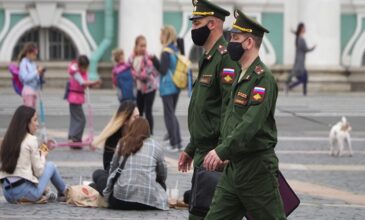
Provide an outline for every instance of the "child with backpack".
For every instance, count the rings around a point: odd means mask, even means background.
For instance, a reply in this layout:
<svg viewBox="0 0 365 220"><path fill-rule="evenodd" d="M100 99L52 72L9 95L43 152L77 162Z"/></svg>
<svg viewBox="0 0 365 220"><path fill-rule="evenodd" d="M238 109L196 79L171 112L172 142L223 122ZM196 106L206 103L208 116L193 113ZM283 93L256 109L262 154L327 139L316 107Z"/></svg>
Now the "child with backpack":
<svg viewBox="0 0 365 220"><path fill-rule="evenodd" d="M99 80L92 81L88 80L88 74L89 60L86 55L80 55L77 59L71 62L68 67L68 71L70 75L69 82L65 97L69 103L70 117L70 124L68 137L69 141L74 142L81 142L83 133L85 127L86 121L82 106L85 101L85 91L86 87L97 85L102 82ZM71 149L81 149L81 147L71 147Z"/></svg>
<svg viewBox="0 0 365 220"><path fill-rule="evenodd" d="M116 64L112 70L112 79L114 87L117 88L117 94L119 102L121 103L127 100L131 100L134 101L135 99L134 86L134 82L131 70L131 66L130 64L125 62L124 51L121 49L116 49L112 51L113 60Z"/></svg>
<svg viewBox="0 0 365 220"><path fill-rule="evenodd" d="M23 86L20 90L21 90L21 95L23 99L23 104L30 107L35 108L36 106L37 94L40 89L41 85L41 79L45 72L45 68L37 66L35 62L38 54L38 49L34 43L28 42L30 43L26 43L19 55L19 77L20 81Z"/></svg>

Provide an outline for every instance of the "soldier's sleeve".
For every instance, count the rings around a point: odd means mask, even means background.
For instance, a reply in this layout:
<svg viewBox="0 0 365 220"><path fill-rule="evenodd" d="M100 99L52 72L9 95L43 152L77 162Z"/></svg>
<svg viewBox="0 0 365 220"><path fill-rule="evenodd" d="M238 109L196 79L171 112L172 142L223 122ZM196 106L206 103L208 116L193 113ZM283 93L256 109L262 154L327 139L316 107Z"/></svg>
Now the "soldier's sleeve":
<svg viewBox="0 0 365 220"><path fill-rule="evenodd" d="M186 147L184 151L186 153L192 158L193 158L195 153L196 147L193 145L191 141L190 141Z"/></svg>
<svg viewBox="0 0 365 220"><path fill-rule="evenodd" d="M231 133L225 138L221 144L217 146L216 151L221 160L229 160L233 156L247 151L248 150L246 145L262 127L266 120L269 114L276 99L277 95L277 86L275 81L269 77L263 77L255 87L263 88L265 93L262 101L258 102L253 101L253 94L251 94L250 99L248 103L248 109L246 113L242 115L241 120L234 129L232 129Z"/></svg>

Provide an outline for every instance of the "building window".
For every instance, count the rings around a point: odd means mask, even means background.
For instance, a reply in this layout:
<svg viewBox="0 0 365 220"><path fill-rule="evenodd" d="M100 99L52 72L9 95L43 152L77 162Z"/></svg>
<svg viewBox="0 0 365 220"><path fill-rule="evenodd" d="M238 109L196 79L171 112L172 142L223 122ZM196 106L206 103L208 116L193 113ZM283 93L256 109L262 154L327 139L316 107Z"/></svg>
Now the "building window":
<svg viewBox="0 0 365 220"><path fill-rule="evenodd" d="M11 57L15 60L26 42L33 42L38 46L39 50L39 59L43 61L60 61L71 60L75 58L78 53L76 48L74 44L70 38L63 32L58 29L54 28L46 28L48 29L40 28L34 28L24 33L17 43L13 51L13 56Z"/></svg>

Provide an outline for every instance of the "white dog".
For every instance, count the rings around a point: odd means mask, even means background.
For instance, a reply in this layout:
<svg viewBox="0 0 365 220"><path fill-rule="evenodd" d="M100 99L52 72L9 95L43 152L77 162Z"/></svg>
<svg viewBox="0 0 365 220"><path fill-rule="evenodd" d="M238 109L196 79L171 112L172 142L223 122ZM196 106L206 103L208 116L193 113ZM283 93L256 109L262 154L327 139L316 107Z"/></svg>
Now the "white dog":
<svg viewBox="0 0 365 220"><path fill-rule="evenodd" d="M330 155L335 156L342 156L345 145L348 147L349 151L349 156L351 157L353 152L352 151L351 139L350 132L352 129L349 123L346 118L347 117L342 117L342 119L331 128L329 136L331 149L330 150Z"/></svg>

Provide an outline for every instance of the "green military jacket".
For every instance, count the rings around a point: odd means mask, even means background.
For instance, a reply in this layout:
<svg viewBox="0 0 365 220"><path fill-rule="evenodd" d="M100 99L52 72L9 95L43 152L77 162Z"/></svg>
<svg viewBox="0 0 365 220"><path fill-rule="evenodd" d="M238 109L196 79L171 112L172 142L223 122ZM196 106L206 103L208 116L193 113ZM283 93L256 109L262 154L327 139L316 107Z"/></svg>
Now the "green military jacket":
<svg viewBox="0 0 365 220"><path fill-rule="evenodd" d="M197 150L199 154L198 159L194 158L196 165L199 165L206 153L215 148L218 144L220 136L220 131L224 118L224 113L229 100L231 87L239 70L239 64L231 59L228 54L226 49L227 43L223 36L215 43L215 44L208 54L204 54L199 61L199 74L194 84L191 98L188 110L188 126L191 138L190 137L190 142L184 151L193 158Z"/></svg>
<svg viewBox="0 0 365 220"><path fill-rule="evenodd" d="M269 150L273 150L277 142L277 130L274 115L278 90L276 82L271 72L262 62L258 56L255 61L250 65L243 77L237 76L235 81L232 86L231 97L225 116L224 123L222 129L222 136L223 140L221 144L217 146L216 151L221 160L239 160L244 157Z"/></svg>

